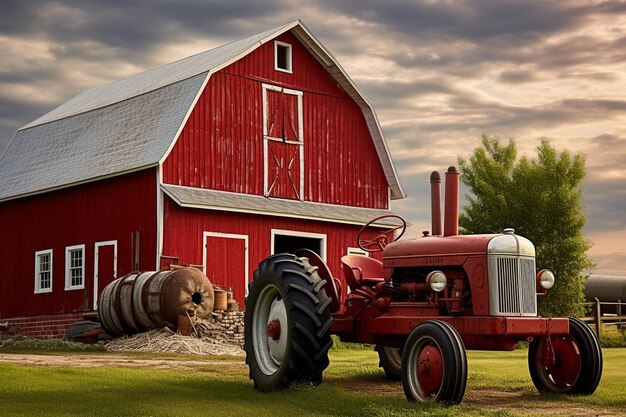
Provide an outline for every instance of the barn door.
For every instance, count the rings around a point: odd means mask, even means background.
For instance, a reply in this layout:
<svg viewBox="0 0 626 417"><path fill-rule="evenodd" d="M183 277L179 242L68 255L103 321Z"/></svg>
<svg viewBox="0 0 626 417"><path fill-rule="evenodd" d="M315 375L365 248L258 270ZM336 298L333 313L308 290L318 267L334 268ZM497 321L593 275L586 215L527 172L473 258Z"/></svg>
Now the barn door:
<svg viewBox="0 0 626 417"><path fill-rule="evenodd" d="M304 187L304 155L302 113L302 92L265 84L263 84L263 97L264 119L263 129L264 143L264 196L292 199L302 199Z"/></svg>
<svg viewBox="0 0 626 417"><path fill-rule="evenodd" d="M117 241L107 241L105 242L98 242L95 244L94 267L93 303L93 309L98 310L98 299L104 288L117 277Z"/></svg>
<svg viewBox="0 0 626 417"><path fill-rule="evenodd" d="M211 232L204 232L204 247L203 264L205 273L213 285L224 286L232 288L234 299L238 302L241 309L245 309L245 296L247 295L248 279L248 236L246 235L215 233Z"/></svg>

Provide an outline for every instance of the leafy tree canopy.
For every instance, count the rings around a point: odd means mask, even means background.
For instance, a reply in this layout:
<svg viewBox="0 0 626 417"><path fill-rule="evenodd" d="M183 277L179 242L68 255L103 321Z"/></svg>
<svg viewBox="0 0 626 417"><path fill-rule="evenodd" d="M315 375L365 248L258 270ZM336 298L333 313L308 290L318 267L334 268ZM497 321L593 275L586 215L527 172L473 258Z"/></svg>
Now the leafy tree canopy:
<svg viewBox="0 0 626 417"><path fill-rule="evenodd" d="M482 146L475 149L469 160L459 157L458 161L461 169L461 180L472 194L467 197L468 203L460 215L459 222L462 233L497 233L508 227L514 228L518 234L530 239L536 245L536 262L539 269L548 268L555 272L557 279L556 284L540 302L540 314L548 316L578 316L582 312L578 304L584 301L583 274L594 265L586 253L592 244L583 234L586 217L582 205L583 193L581 183L585 176L585 159L581 154L572 155L566 150L559 152L544 137L538 147L536 159L525 155L519 158L516 143L512 138L504 145L499 138L483 135Z"/></svg>

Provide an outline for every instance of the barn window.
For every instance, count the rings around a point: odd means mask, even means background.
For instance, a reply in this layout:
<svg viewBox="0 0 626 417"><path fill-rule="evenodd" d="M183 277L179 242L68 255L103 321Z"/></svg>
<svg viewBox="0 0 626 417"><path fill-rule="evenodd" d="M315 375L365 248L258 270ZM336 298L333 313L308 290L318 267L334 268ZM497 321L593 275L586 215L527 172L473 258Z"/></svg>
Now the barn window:
<svg viewBox="0 0 626 417"><path fill-rule="evenodd" d="M275 70L290 73L292 73L292 45L283 42L275 41Z"/></svg>
<svg viewBox="0 0 626 417"><path fill-rule="evenodd" d="M65 290L84 289L84 270L85 272L84 259L85 245L78 245L74 246L66 247L65 258Z"/></svg>
<svg viewBox="0 0 626 417"><path fill-rule="evenodd" d="M47 250L37 251L35 254L35 288L34 292L35 294L52 292L52 258L53 252L51 248Z"/></svg>

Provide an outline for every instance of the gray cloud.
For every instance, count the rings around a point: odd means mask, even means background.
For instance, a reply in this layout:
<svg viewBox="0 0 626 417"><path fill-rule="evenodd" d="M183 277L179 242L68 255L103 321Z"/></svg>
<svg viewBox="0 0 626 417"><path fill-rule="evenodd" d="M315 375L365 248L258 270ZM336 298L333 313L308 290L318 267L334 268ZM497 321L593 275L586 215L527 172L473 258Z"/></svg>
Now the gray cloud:
<svg viewBox="0 0 626 417"><path fill-rule="evenodd" d="M442 171L460 155L469 155L480 142L481 133L519 138L518 143L529 149L539 136L555 136L561 144L587 153L588 175L585 184L589 220L586 230L597 233L624 229L626 204L626 157L626 133L622 132L626 117L625 81L623 68L626 61L626 24L618 19L626 14L626 1L479 1L461 0L442 2L408 0L390 1L361 0L358 5L348 0L322 0L302 3L293 0L173 1L108 0L40 1L3 0L0 21L0 154L17 129L87 88L99 85L184 57L168 55L191 40L196 52L302 17L311 30L341 62L375 106L409 199L392 203L395 210L408 217L418 232L429 227L428 175L434 168Z"/></svg>

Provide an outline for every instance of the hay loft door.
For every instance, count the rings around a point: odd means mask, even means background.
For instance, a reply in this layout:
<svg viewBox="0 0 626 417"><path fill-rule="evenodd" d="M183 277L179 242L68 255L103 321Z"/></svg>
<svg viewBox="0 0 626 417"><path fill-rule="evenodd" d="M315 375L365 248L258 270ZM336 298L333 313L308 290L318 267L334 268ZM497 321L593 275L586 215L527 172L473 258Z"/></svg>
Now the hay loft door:
<svg viewBox="0 0 626 417"><path fill-rule="evenodd" d="M303 131L303 92L271 85L262 84L263 102L263 135L264 157L264 196L302 200L304 188L304 154Z"/></svg>

